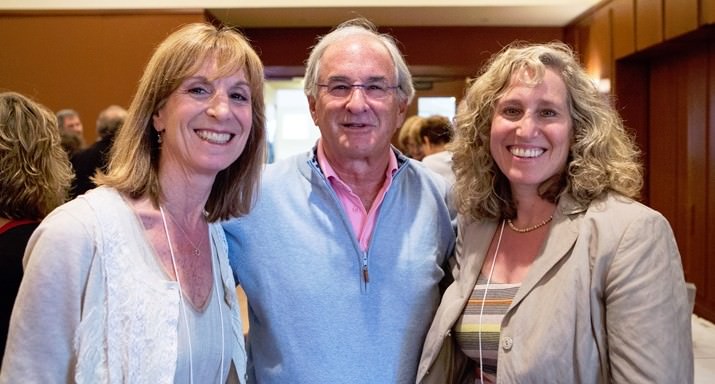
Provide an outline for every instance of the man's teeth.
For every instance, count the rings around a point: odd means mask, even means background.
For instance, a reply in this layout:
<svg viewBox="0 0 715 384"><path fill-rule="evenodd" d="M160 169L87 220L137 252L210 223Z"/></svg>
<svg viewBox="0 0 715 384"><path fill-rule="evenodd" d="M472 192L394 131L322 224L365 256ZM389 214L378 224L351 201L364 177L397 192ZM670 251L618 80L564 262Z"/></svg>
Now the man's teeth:
<svg viewBox="0 0 715 384"><path fill-rule="evenodd" d="M510 152L515 156L525 158L532 158L537 157L543 154L544 150L540 148L520 148L512 147L511 149L510 147Z"/></svg>
<svg viewBox="0 0 715 384"><path fill-rule="evenodd" d="M215 143L226 143L231 139L232 135L228 133L221 133L210 131L204 131L196 131L197 135L203 139L210 142Z"/></svg>

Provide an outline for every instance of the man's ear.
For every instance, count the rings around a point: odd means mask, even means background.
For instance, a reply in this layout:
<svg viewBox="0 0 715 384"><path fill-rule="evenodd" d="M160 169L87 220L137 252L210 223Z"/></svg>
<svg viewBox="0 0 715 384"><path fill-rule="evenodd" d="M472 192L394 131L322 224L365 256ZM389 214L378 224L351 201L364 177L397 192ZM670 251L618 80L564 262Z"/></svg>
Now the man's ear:
<svg viewBox="0 0 715 384"><path fill-rule="evenodd" d="M405 121L407 112L408 106L407 102L405 101L400 100L398 103L398 113L396 121L396 125L394 132L398 132L402 127Z"/></svg>
<svg viewBox="0 0 715 384"><path fill-rule="evenodd" d="M314 123L317 127L318 124L317 119L316 106L317 102L316 97L308 95L307 98L309 106L309 110Z"/></svg>
<svg viewBox="0 0 715 384"><path fill-rule="evenodd" d="M401 99L398 104L400 126L404 123L409 105L408 104L406 100L402 101Z"/></svg>

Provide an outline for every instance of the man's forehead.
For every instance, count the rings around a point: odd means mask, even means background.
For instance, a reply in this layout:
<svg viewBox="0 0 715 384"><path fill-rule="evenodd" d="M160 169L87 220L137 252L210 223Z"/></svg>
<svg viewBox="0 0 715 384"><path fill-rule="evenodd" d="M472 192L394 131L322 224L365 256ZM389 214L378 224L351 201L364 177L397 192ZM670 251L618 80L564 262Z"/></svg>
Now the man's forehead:
<svg viewBox="0 0 715 384"><path fill-rule="evenodd" d="M334 42L326 48L322 56L323 59L338 55L350 55L348 54L362 55L369 53L377 57L381 57L391 61L391 58L388 50L380 40L373 36L369 35L354 35L352 36L347 36Z"/></svg>
<svg viewBox="0 0 715 384"><path fill-rule="evenodd" d="M359 79L364 81L378 79L390 79L395 77L395 67L388 50L377 39L366 36L354 36L337 41L327 48L320 60L319 70L322 76L327 76L331 78Z"/></svg>

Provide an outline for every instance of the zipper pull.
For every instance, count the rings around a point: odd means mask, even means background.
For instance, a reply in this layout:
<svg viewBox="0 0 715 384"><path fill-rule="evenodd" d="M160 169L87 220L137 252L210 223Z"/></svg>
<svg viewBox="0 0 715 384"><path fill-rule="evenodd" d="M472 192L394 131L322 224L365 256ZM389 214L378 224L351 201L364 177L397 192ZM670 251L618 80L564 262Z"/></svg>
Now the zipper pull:
<svg viewBox="0 0 715 384"><path fill-rule="evenodd" d="M367 260L367 252L364 252L363 255L363 262L362 271L364 282L367 283L369 282L369 276Z"/></svg>

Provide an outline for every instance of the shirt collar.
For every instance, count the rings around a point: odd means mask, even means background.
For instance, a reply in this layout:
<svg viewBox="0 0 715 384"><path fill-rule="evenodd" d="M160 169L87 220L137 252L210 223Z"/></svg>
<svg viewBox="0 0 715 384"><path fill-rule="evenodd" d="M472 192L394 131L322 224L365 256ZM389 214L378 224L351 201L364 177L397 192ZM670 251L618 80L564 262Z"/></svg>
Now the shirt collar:
<svg viewBox="0 0 715 384"><path fill-rule="evenodd" d="M344 185L345 183L342 181L333 168L326 157L322 143L322 140L318 139L316 154L318 164L324 175L328 180L337 181ZM398 166L397 158L394 151L390 150L389 163L386 172L386 177L391 179L397 170Z"/></svg>

